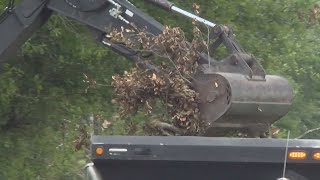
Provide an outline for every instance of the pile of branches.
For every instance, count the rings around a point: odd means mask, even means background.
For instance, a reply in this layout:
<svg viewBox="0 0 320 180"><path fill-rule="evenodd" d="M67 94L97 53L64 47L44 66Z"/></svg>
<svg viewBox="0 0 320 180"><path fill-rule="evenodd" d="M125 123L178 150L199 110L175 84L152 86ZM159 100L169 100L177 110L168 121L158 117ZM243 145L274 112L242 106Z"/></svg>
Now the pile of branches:
<svg viewBox="0 0 320 180"><path fill-rule="evenodd" d="M187 41L184 32L178 27L171 28L166 26L162 34L155 36L145 31L141 31L133 33L129 30L115 31L111 32L109 36L113 42L121 43L128 47L145 53L152 52L157 57L150 60L144 60L145 64L153 64L153 68L148 69L137 66L129 71L125 71L123 75L116 75L111 78L113 79L112 86L114 87L115 95L113 102L121 106L121 115L131 115L141 110L154 116L154 109L160 104L168 116L161 114L154 119L146 123L147 127L158 131L165 135L200 135L203 130L200 118L200 113L197 106L199 99L199 94L192 89L192 77L198 70L199 53L206 43L201 37L200 30L195 26L193 32L194 37L192 41Z"/></svg>

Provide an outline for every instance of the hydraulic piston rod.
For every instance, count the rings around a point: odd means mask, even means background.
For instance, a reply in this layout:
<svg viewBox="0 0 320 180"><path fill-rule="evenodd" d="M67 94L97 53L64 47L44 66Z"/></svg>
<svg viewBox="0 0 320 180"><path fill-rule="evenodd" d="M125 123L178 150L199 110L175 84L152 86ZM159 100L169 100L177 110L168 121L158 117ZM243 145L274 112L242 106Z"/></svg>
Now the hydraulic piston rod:
<svg viewBox="0 0 320 180"><path fill-rule="evenodd" d="M174 6L174 4L166 0L148 0L146 1L154 4L168 11L173 11L179 14L181 14L185 16L195 20L201 23L202 23L207 26L211 27L215 27L217 25L209 21L191 13L180 8L176 6Z"/></svg>

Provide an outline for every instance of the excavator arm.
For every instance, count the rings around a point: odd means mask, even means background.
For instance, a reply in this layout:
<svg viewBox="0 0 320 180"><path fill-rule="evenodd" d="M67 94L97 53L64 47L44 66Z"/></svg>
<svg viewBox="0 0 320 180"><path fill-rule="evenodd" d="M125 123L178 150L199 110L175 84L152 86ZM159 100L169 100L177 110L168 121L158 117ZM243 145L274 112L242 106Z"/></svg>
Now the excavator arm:
<svg viewBox="0 0 320 180"><path fill-rule="evenodd" d="M56 12L67 17L69 17L86 25L96 33L96 39L111 49L132 60L144 59L139 53L119 44L112 43L105 35L115 29L121 30L121 27L126 28L132 28L133 26L146 28L148 32L156 35L162 32L163 25L146 15L126 0L97 0L93 1L85 0L80 1L74 0L25 0L15 7L8 7L1 16L0 21L0 62L4 62L14 55L24 42L32 36L49 18L53 12Z"/></svg>
<svg viewBox="0 0 320 180"><path fill-rule="evenodd" d="M213 54L218 47L222 45L228 50L228 56L221 60L216 60L207 54L209 52L199 52L200 56L201 71L194 76L193 87L200 95L200 102L198 106L206 129L205 136L223 136L226 129L245 129L245 131L250 131L251 136L258 137L263 135L267 131L271 124L278 120L287 113L292 102L292 97L293 91L287 80L278 76L266 75L265 71L253 55L248 54L243 50L235 39L231 28L223 25L217 25L181 9L177 7L171 2L164 0L147 0L168 11L175 12L198 21L212 30L210 36L212 42L209 46L210 50L209 54ZM89 27L95 34L96 40L123 56L140 64L147 68L155 68L150 64L144 64L146 58L150 58L151 54L140 53L140 51L131 49L121 44L112 42L108 36L115 29L119 31L126 29L143 29L149 33L155 35L162 33L163 25L141 11L127 0L23 0L20 4L14 7L10 2L7 8L0 18L0 62L4 62L14 55L18 48L40 28L50 17L54 12L73 19Z"/></svg>

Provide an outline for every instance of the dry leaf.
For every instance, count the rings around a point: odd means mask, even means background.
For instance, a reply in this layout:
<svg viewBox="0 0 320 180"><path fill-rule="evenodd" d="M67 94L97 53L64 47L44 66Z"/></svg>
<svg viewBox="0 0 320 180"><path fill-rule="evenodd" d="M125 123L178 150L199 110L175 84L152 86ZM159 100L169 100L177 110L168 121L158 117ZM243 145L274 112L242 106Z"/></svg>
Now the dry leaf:
<svg viewBox="0 0 320 180"><path fill-rule="evenodd" d="M106 120L105 119L102 125L103 128L105 129L109 128L110 125L112 125L112 123Z"/></svg>

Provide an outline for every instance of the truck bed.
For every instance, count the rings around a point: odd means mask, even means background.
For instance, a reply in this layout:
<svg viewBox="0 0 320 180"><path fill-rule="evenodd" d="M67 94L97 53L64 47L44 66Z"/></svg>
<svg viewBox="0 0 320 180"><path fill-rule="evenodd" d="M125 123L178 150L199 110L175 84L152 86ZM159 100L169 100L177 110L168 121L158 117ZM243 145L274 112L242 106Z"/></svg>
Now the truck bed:
<svg viewBox="0 0 320 180"><path fill-rule="evenodd" d="M157 180L170 179L184 180L199 179L222 180L249 179L270 180L282 177L283 169L285 158L287 140L283 139L255 139L249 138L195 137L175 136L171 137L139 136L94 136L92 139L92 160L95 170L101 175L102 179L119 180L125 179L136 180L153 179ZM292 180L320 180L320 160L313 157L315 153L320 152L320 140L300 140L289 140L288 149L288 153L293 152L304 152L307 156L302 159L292 159L288 158L286 176ZM102 147L103 151L102 155L97 155L95 150Z"/></svg>

